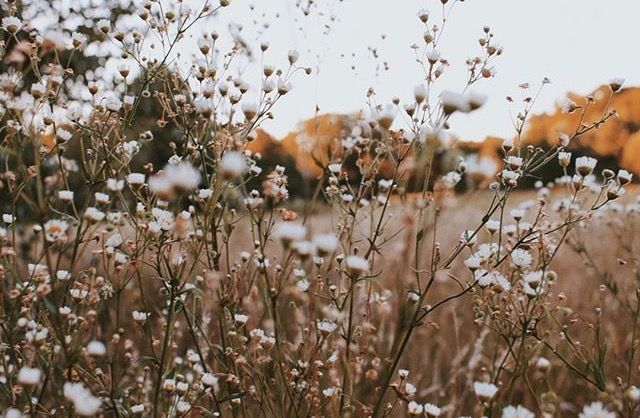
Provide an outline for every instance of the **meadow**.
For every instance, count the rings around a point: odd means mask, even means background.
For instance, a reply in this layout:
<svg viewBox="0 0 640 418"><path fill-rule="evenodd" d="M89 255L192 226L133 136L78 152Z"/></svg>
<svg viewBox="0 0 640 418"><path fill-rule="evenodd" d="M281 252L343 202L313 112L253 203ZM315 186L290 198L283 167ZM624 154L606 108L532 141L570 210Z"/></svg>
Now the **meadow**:
<svg viewBox="0 0 640 418"><path fill-rule="evenodd" d="M410 87L412 100L377 103L373 91L367 97L369 108L355 116L348 132L333 139L319 165L321 173L308 181L314 193L305 198L292 187L285 162L268 165L265 156L249 150L261 124L277 114L277 106L312 69L302 63L298 51L289 51L282 66L262 65L271 48L266 40L251 46L224 32L195 33L197 50L187 51L182 42L232 5L222 0L194 3L151 1L109 8L108 13L124 13L130 28L95 14L63 16L64 31L55 37L33 27L26 16L45 13L45 3L8 2L2 16L2 73L0 77L0 406L4 418L39 417L475 417L521 418L548 417L608 418L637 416L640 397L637 344L640 313L640 274L636 233L640 220L640 199L630 170L605 168L597 158L575 153L581 137L619 116L611 104L625 80L611 79L604 96L565 102L564 112L580 116L547 147L530 145L522 138L538 97L550 80L520 86L513 137L503 141L495 170L477 171L472 154L446 157L455 124L483 106L487 98L475 89L492 76L503 52L490 27L478 25L477 54L461 64L468 75L457 90L442 90L438 84L451 65L440 45L448 17L464 1L437 1L433 13L421 9L414 18L424 25L413 52L425 74ZM548 183L539 179L552 168L563 173ZM254 66L235 65L244 58Z"/></svg>

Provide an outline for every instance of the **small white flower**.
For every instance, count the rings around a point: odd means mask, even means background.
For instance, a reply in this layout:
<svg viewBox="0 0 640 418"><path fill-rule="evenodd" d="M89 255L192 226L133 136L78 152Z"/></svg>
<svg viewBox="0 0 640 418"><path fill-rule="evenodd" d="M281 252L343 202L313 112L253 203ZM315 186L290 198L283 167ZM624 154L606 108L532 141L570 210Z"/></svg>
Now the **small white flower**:
<svg viewBox="0 0 640 418"><path fill-rule="evenodd" d="M294 241L299 241L304 239L306 234L306 229L303 225L291 222L284 222L279 224L275 227L274 234L274 238L278 239L282 242L285 247L287 247Z"/></svg>
<svg viewBox="0 0 640 418"><path fill-rule="evenodd" d="M208 188L206 189L200 189L198 192L198 198L204 200L206 200L210 198L213 194L213 190Z"/></svg>
<svg viewBox="0 0 640 418"><path fill-rule="evenodd" d="M353 195L352 195L348 193L345 193L341 195L342 200L346 203L349 203L353 201Z"/></svg>
<svg viewBox="0 0 640 418"><path fill-rule="evenodd" d="M511 257L513 265L520 268L525 268L530 266L533 260L531 254L526 250L518 248L511 253Z"/></svg>
<svg viewBox="0 0 640 418"><path fill-rule="evenodd" d="M89 207L85 210L84 217L87 219L94 222L99 222L103 220L105 218L106 214L98 209L94 207Z"/></svg>
<svg viewBox="0 0 640 418"><path fill-rule="evenodd" d="M598 161L594 158L585 156L582 156L577 158L575 162L576 170L579 175L583 177L590 175L593 171Z"/></svg>
<svg viewBox="0 0 640 418"><path fill-rule="evenodd" d="M475 270L479 268L481 264L481 258L475 255L472 255L465 260L464 263L470 270Z"/></svg>
<svg viewBox="0 0 640 418"><path fill-rule="evenodd" d="M383 109L377 110L374 115L376 120L381 127L385 129L389 129L393 123L396 116L396 107L392 105L386 105Z"/></svg>
<svg viewBox="0 0 640 418"><path fill-rule="evenodd" d="M9 408L4 411L3 418L24 418L24 416L20 410L15 408Z"/></svg>
<svg viewBox="0 0 640 418"><path fill-rule="evenodd" d="M58 191L58 198L63 201L72 201L74 197L74 192L69 190L62 190Z"/></svg>
<svg viewBox="0 0 640 418"><path fill-rule="evenodd" d="M259 107L257 103L243 103L241 107L242 111L244 114L247 121L251 121L257 115L259 111Z"/></svg>
<svg viewBox="0 0 640 418"><path fill-rule="evenodd" d="M127 182L132 185L140 185L144 184L145 180L145 175L141 173L130 173L127 177Z"/></svg>
<svg viewBox="0 0 640 418"><path fill-rule="evenodd" d="M418 140L420 143L432 145L439 146L447 139L447 135L444 129L440 126L433 126L429 124L424 124L420 129L418 133Z"/></svg>
<svg viewBox="0 0 640 418"><path fill-rule="evenodd" d="M128 263L129 259L129 258L126 254L119 252L115 252L114 257L114 263L117 265L122 265Z"/></svg>
<svg viewBox="0 0 640 418"><path fill-rule="evenodd" d="M2 20L2 28L6 31L12 34L16 33L21 29L23 25L20 19L16 17L12 16L10 17L4 17Z"/></svg>
<svg viewBox="0 0 640 418"><path fill-rule="evenodd" d="M114 96L111 96L104 98L104 104L107 109L113 112L119 112L122 107L122 103L121 100Z"/></svg>
<svg viewBox="0 0 640 418"><path fill-rule="evenodd" d="M526 212L522 209L512 209L510 212L511 217L516 221L518 222L519 221L524 217L525 213Z"/></svg>
<svg viewBox="0 0 640 418"><path fill-rule="evenodd" d="M40 369L36 368L32 368L28 366L23 366L18 373L18 382L25 385L36 385L40 382L42 373Z"/></svg>
<svg viewBox="0 0 640 418"><path fill-rule="evenodd" d="M474 278L477 282L478 286L482 287L483 288L490 286L493 282L493 275L486 270L482 269L475 270L474 277Z"/></svg>
<svg viewBox="0 0 640 418"><path fill-rule="evenodd" d="M176 406L176 410L181 413L185 413L189 411L191 408L191 404L188 402L183 400L179 400Z"/></svg>
<svg viewBox="0 0 640 418"><path fill-rule="evenodd" d="M526 283L533 288L535 288L540 285L542 281L543 271L533 271L526 273L523 277L524 282Z"/></svg>
<svg viewBox="0 0 640 418"><path fill-rule="evenodd" d="M498 390L497 386L491 383L482 382L476 381L473 385L474 391L476 395L481 400L485 402L490 400L494 397Z"/></svg>
<svg viewBox="0 0 640 418"><path fill-rule="evenodd" d="M292 244L292 248L299 257L305 258L310 256L314 251L314 246L310 241L302 240L301 241L297 241Z"/></svg>
<svg viewBox="0 0 640 418"><path fill-rule="evenodd" d="M440 60L441 56L440 52L434 49L434 50L429 51L427 54L427 60L430 62L428 63L434 64Z"/></svg>
<svg viewBox="0 0 640 418"><path fill-rule="evenodd" d="M562 132L562 133L559 134L559 141L561 145L561 146L566 147L568 146L571 140L571 137L567 134Z"/></svg>
<svg viewBox="0 0 640 418"><path fill-rule="evenodd" d="M351 255L346 258L346 266L349 273L355 275L359 275L365 273L369 270L369 262L364 258L359 256Z"/></svg>
<svg viewBox="0 0 640 418"><path fill-rule="evenodd" d="M471 111L476 110L483 106L487 100L487 96L473 91L467 93L466 98L468 106Z"/></svg>
<svg viewBox="0 0 640 418"><path fill-rule="evenodd" d="M69 290L69 294L75 299L77 300L81 300L83 299L88 295L88 291L84 289L83 289L74 288Z"/></svg>
<svg viewBox="0 0 640 418"><path fill-rule="evenodd" d="M415 401L410 401L408 404L407 409L409 414L412 415L420 415L423 413L424 407L419 403Z"/></svg>
<svg viewBox="0 0 640 418"><path fill-rule="evenodd" d="M328 398L333 397L336 392L336 388L334 387L329 387L322 390L323 395Z"/></svg>
<svg viewBox="0 0 640 418"><path fill-rule="evenodd" d="M625 83L625 79L623 78L618 77L611 80L610 79L609 85L612 91L615 92L619 91Z"/></svg>
<svg viewBox="0 0 640 418"><path fill-rule="evenodd" d="M550 368L551 364L551 363L547 358L543 357L538 357L535 363L536 367L542 371L546 371Z"/></svg>
<svg viewBox="0 0 640 418"><path fill-rule="evenodd" d="M335 235L331 234L318 234L313 237L313 243L319 255L322 256L328 255L334 252L337 248L339 244L339 241Z"/></svg>
<svg viewBox="0 0 640 418"><path fill-rule="evenodd" d="M97 204L105 204L109 202L110 200L110 198L108 194L99 192L96 192L94 195Z"/></svg>
<svg viewBox="0 0 640 418"><path fill-rule="evenodd" d="M207 386L215 388L216 387L218 383L218 379L214 374L210 373L205 373L202 377L202 383Z"/></svg>
<svg viewBox="0 0 640 418"><path fill-rule="evenodd" d="M429 417L436 417L440 416L441 412L441 409L435 405L430 403L425 403L424 408L425 414Z"/></svg>
<svg viewBox="0 0 640 418"><path fill-rule="evenodd" d="M124 180L119 180L111 178L110 177L107 181L107 189L112 192L115 192L123 190L124 186ZM142 178L142 184L144 181L144 174ZM129 182L132 184L134 183Z"/></svg>
<svg viewBox="0 0 640 418"><path fill-rule="evenodd" d="M72 48L80 49L84 48L87 44L87 37L85 34L78 32L73 32L71 35L69 49L74 49Z"/></svg>
<svg viewBox="0 0 640 418"><path fill-rule="evenodd" d="M542 286L534 287L528 283L524 281L523 288L523 292L527 297L531 298L535 298L540 296L544 293L544 289Z"/></svg>
<svg viewBox="0 0 640 418"><path fill-rule="evenodd" d="M103 356L106 354L106 349L105 345L101 342L96 340L90 342L87 346L87 351L90 355L98 357Z"/></svg>
<svg viewBox="0 0 640 418"><path fill-rule="evenodd" d="M75 413L81 416L95 416L100 409L101 405L100 399L92 395L92 393L81 383L76 383L66 382L63 387L63 393L66 399L73 403Z"/></svg>
<svg viewBox="0 0 640 418"><path fill-rule="evenodd" d="M572 154L571 152L561 151L558 154L558 159L561 166L566 168L570 165Z"/></svg>
<svg viewBox="0 0 640 418"><path fill-rule="evenodd" d="M447 115L457 112L467 113L471 110L469 102L466 97L462 94L450 91L443 91L440 95L440 100L443 112Z"/></svg>
<svg viewBox="0 0 640 418"><path fill-rule="evenodd" d="M44 224L45 237L48 242L52 242L65 241L67 237L66 232L70 225L65 221L55 219L51 219Z"/></svg>
<svg viewBox="0 0 640 418"><path fill-rule="evenodd" d="M489 233L493 235L495 233L499 230L500 230L500 221L496 220L491 220L491 219L486 222L485 227Z"/></svg>
<svg viewBox="0 0 640 418"><path fill-rule="evenodd" d="M625 392L625 398L631 402L635 404L639 402L640 402L640 389L632 384Z"/></svg>
<svg viewBox="0 0 640 418"><path fill-rule="evenodd" d="M494 272L490 275L492 275L492 280L494 285L494 289L498 292L507 292L511 289L511 285L509 281L505 276L498 272Z"/></svg>
<svg viewBox="0 0 640 418"><path fill-rule="evenodd" d="M337 328L337 324L331 321L325 320L321 320L323 321L317 321L317 327L320 332L328 334L336 330Z"/></svg>
<svg viewBox="0 0 640 418"><path fill-rule="evenodd" d="M567 98L563 102L561 107L563 113L572 113L579 108L581 108L575 102Z"/></svg>
<svg viewBox="0 0 640 418"><path fill-rule="evenodd" d="M632 179L633 175L629 172L626 170L622 169L618 171L617 176L618 182L622 185L624 185L630 183Z"/></svg>
<svg viewBox="0 0 640 418"><path fill-rule="evenodd" d="M162 386L165 391L171 392L175 390L176 388L176 383L175 379L173 379L167 378L169 379L165 379Z"/></svg>
<svg viewBox="0 0 640 418"><path fill-rule="evenodd" d="M176 389L178 392L179 393L183 395L188 391L189 385L187 382L178 382L176 385Z"/></svg>
<svg viewBox="0 0 640 418"><path fill-rule="evenodd" d="M220 169L223 176L228 179L231 179L242 176L247 170L247 165L243 156L240 152L226 152L223 156L220 162Z"/></svg>
<svg viewBox="0 0 640 418"><path fill-rule="evenodd" d="M426 99L427 93L427 89L425 85L421 83L414 88L414 97L417 103L421 103Z"/></svg>
<svg viewBox="0 0 640 418"><path fill-rule="evenodd" d="M246 324L249 318L248 315L242 314L234 314L234 318L235 322L242 324Z"/></svg>
<svg viewBox="0 0 640 418"><path fill-rule="evenodd" d="M342 164L338 163L332 163L327 166L327 167L331 173L337 176L342 170Z"/></svg>
<svg viewBox="0 0 640 418"><path fill-rule="evenodd" d="M277 88L278 94L283 95L287 94L293 87L291 83L286 81L281 78L279 78L277 84Z"/></svg>
<svg viewBox="0 0 640 418"><path fill-rule="evenodd" d="M502 418L535 418L535 414L534 414L523 406L519 405L515 407L513 406L509 406L505 407L502 411Z"/></svg>
<svg viewBox="0 0 640 418"><path fill-rule="evenodd" d="M520 176L520 174L514 171L505 169L501 171L501 177L505 184L509 186L513 187L517 185L517 182Z"/></svg>
<svg viewBox="0 0 640 418"><path fill-rule="evenodd" d="M133 311L132 313L132 317L134 321L139 322L145 322L148 318L149 314L144 312L137 311Z"/></svg>
<svg viewBox="0 0 640 418"><path fill-rule="evenodd" d="M97 21L96 27L98 30L106 34L107 33L110 31L111 27L111 22L108 20L104 19Z"/></svg>
<svg viewBox="0 0 640 418"><path fill-rule="evenodd" d="M448 173L442 178L442 182L446 189L453 189L460 181L462 177L459 173L455 171L452 171Z"/></svg>
<svg viewBox="0 0 640 418"><path fill-rule="evenodd" d="M594 402L589 405L585 406L582 411L579 415L579 418L615 418L618 416L614 412L608 411L601 402Z"/></svg>
<svg viewBox="0 0 640 418"><path fill-rule="evenodd" d="M472 246L473 245L477 242L477 235L475 231L471 230L467 230L462 233L460 237L460 243L466 245Z"/></svg>
<svg viewBox="0 0 640 418"><path fill-rule="evenodd" d="M415 395L415 394L417 391L417 390L416 386L410 383L406 383L405 386L405 393L410 396Z"/></svg>
<svg viewBox="0 0 640 418"><path fill-rule="evenodd" d="M121 235L119 232L115 232L108 238L105 244L107 247L116 248L123 244L123 240Z"/></svg>
<svg viewBox="0 0 640 418"><path fill-rule="evenodd" d="M176 164L167 164L164 168L161 174L152 176L149 180L149 187L152 192L161 194L170 193L174 191L179 192L190 191L196 189L200 181L201 176L199 171L189 163L183 162Z"/></svg>
<svg viewBox="0 0 640 418"><path fill-rule="evenodd" d="M293 49L288 52L288 59L291 65L298 61L300 55L298 51Z"/></svg>

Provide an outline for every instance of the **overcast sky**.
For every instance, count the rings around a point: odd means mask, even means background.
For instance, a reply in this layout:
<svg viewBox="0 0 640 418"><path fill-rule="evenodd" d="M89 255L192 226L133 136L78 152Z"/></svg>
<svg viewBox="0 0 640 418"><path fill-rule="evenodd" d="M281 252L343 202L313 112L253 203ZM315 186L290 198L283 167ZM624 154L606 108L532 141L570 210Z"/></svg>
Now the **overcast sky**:
<svg viewBox="0 0 640 418"><path fill-rule="evenodd" d="M449 21L440 50L453 66L444 81L443 87L457 89L464 81L464 59L477 53L482 26L490 25L497 40L504 48L504 54L496 64L497 77L480 85L477 90L489 95L489 102L482 110L454 121L453 132L466 139L480 139L486 135L510 136L512 132L509 108L504 99L508 95L519 95L517 85L524 82L539 83L546 75L552 82L542 96L537 107L540 111L548 110L569 91L587 93L614 77L625 77L628 85L640 85L640 24L640 0L468 0L457 5ZM352 112L366 107L366 91L370 86L376 88L378 103L388 103L393 96L410 99L415 85L421 81L421 71L409 46L421 40L423 29L415 14L420 8L428 8L435 19L440 17L440 0L317 0L328 13L323 16L314 12L305 18L295 3L305 3L309 0L234 0L225 12L226 18L245 24L247 33L259 31L254 20L271 22L270 27L260 36L270 41L272 56L286 56L287 49L296 48L302 52L301 62L320 69L310 77L298 76L294 81L294 89L277 108L275 120L265 123L265 129L280 137L296 127L297 122L313 116L316 104L322 112ZM374 59L369 47L377 47L381 59ZM389 62L389 72L379 68L383 61ZM327 35L324 25L328 23L331 29Z"/></svg>

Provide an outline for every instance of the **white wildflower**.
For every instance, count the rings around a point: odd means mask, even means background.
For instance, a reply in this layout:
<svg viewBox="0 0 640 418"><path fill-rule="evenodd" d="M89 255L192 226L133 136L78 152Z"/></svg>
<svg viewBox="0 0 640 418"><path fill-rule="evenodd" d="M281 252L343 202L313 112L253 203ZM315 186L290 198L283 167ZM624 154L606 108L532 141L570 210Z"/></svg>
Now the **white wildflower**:
<svg viewBox="0 0 640 418"><path fill-rule="evenodd" d="M106 347L102 342L95 340L89 343L86 348L89 355L96 356L96 357L103 356L106 354Z"/></svg>
<svg viewBox="0 0 640 418"><path fill-rule="evenodd" d="M473 385L474 391L477 397L481 400L485 402L489 401L494 397L498 390L497 386L491 383L482 382L476 381Z"/></svg>
<svg viewBox="0 0 640 418"><path fill-rule="evenodd" d="M41 370L37 368L33 368L28 366L23 366L18 373L18 382L25 385L36 385L40 382L42 374Z"/></svg>
<svg viewBox="0 0 640 418"><path fill-rule="evenodd" d="M346 258L346 266L349 273L356 276L365 273L369 270L369 262L365 258L355 255L351 255Z"/></svg>
<svg viewBox="0 0 640 418"><path fill-rule="evenodd" d="M521 268L525 268L530 266L533 260L531 254L526 250L520 248L516 248L511 254L512 263L517 267Z"/></svg>

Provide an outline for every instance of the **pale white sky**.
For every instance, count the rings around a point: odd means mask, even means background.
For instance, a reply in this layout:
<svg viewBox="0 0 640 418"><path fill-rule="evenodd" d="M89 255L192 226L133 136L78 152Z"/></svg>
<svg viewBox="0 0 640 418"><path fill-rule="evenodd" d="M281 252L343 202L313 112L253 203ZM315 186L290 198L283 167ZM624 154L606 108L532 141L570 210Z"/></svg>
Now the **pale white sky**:
<svg viewBox="0 0 640 418"><path fill-rule="evenodd" d="M489 95L489 102L480 111L454 121L453 132L466 139L479 139L489 134L508 136L512 133L506 95L520 95L517 85L526 81L534 85L547 75L553 83L546 88L537 108L541 111L548 110L569 91L586 93L613 77L625 77L628 85L640 85L640 50L637 43L640 38L640 0L468 0L457 5L449 21L440 49L453 65L442 86L458 90L464 80L464 59L478 52L477 40L484 25L490 25L505 52L496 64L497 76L475 89ZM261 30L260 22L270 22L270 26L259 38L268 39L272 46L269 54L283 58L291 47L302 52L301 62L314 67L320 62L320 71L309 77L301 75L294 80L294 89L276 109L275 118L263 126L279 138L294 128L298 122L312 116L317 104L322 112L352 112L366 107L366 91L371 85L377 92L378 103L389 103L392 97L411 98L414 86L422 80L420 67L416 64L410 45L421 40L423 29L415 14L421 8L430 9L434 18L440 18L441 0L317 0L322 9L331 11L323 16L315 11L305 18L297 5L309 0L234 0L224 14L226 19L243 23L249 39ZM367 47L377 47L381 58L375 61ZM389 63L390 71L375 70L384 61ZM332 29L326 35L324 26L327 22Z"/></svg>

